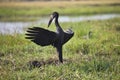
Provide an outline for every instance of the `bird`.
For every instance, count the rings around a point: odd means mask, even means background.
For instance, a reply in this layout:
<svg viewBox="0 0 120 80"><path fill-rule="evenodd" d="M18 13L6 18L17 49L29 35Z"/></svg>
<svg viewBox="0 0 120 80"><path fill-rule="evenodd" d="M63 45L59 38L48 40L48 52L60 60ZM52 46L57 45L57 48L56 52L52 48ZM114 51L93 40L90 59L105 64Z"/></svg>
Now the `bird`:
<svg viewBox="0 0 120 80"><path fill-rule="evenodd" d="M28 28L26 35L25 33L26 37L24 38L29 39L30 39L30 40L38 45L42 46L44 46L42 47L51 45L56 48L58 55L60 63L63 63L62 49L63 45L67 42L73 37L74 33L71 29L69 29L66 31L63 30L60 25L58 20L59 16L59 13L57 12L53 12L50 17L50 19L48 23L48 27L50 26L53 20L54 20L56 28L56 32L51 31L40 27L36 27Z"/></svg>

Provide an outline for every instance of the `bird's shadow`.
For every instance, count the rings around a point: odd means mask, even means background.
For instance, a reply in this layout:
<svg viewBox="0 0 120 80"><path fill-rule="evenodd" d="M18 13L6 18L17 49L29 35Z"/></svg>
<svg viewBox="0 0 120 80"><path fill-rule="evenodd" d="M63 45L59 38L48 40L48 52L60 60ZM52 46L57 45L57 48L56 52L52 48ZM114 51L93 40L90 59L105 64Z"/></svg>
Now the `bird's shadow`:
<svg viewBox="0 0 120 80"><path fill-rule="evenodd" d="M51 58L47 60L39 60L41 61L34 60L27 62L27 68L28 66L30 70L36 68L40 68L46 65L55 65L55 66L63 63L60 63L60 61L56 59ZM68 59L64 59L63 61L64 63L62 64L69 63L72 61Z"/></svg>

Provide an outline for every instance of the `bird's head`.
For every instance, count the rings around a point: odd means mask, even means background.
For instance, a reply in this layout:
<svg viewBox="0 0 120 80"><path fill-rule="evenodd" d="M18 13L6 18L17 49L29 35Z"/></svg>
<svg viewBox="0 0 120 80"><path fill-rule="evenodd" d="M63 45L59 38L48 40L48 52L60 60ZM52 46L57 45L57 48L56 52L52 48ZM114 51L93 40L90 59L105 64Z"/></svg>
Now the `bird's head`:
<svg viewBox="0 0 120 80"><path fill-rule="evenodd" d="M55 18L59 16L58 12L53 12L51 16L50 17L49 24L48 22L48 27L49 27L53 20Z"/></svg>

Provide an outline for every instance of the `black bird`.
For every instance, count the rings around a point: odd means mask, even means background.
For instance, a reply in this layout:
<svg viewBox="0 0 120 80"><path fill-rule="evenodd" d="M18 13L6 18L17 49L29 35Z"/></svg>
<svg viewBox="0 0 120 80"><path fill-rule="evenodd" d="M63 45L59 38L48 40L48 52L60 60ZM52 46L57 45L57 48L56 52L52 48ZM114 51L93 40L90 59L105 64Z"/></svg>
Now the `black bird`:
<svg viewBox="0 0 120 80"><path fill-rule="evenodd" d="M38 27L28 28L27 32L29 32L25 35L27 35L26 39L29 39L33 42L41 46L46 46L50 45L54 46L57 50L59 59L61 63L63 63L62 50L62 46L70 39L71 39L74 34L74 32L70 29L68 29L65 33L63 30L60 26L58 20L59 15L58 12L53 12L51 16L49 21L48 26L49 27L55 17L55 21L56 29L58 31L55 32L51 31Z"/></svg>

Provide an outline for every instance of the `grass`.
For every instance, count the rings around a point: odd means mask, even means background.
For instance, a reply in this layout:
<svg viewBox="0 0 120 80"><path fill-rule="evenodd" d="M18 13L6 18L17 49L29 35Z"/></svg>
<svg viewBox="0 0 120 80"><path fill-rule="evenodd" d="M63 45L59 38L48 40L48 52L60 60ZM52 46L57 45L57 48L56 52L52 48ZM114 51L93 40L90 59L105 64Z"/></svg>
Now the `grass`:
<svg viewBox="0 0 120 80"><path fill-rule="evenodd" d="M1 2L0 5L0 21L26 21L30 20L28 21L33 21L39 18L37 17L39 16L45 16L54 11L58 11L62 15L74 15L72 16L81 15L86 15L101 14L114 13L118 13L119 15L120 11L120 1L118 0L114 0L116 1L80 1L66 2L68 1L60 2L53 2L55 1L49 2Z"/></svg>
<svg viewBox="0 0 120 80"><path fill-rule="evenodd" d="M119 80L120 78L120 50L120 21L119 17L114 19L107 20L101 21L90 21L71 23L62 23L61 25L64 29L68 28L65 26L72 26L73 29L75 33L74 37L67 43L64 45L63 52L63 56L67 61L63 64L56 65L51 63L51 64L42 65L40 68L34 68L30 69L27 65L29 61L37 60L38 61L46 61L52 59L58 59L57 54L55 50L52 46L42 47L38 46L35 44L24 38L25 36L24 34L4 35L0 35L0 79L3 80L3 79L8 80L6 79L15 80L17 79L22 80L31 80L29 79L36 80L82 80L80 79L87 80L94 80L92 79L99 80ZM89 31L93 32L89 39L86 39L82 37L86 35L87 35ZM50 28L51 29L55 28L53 24ZM47 25L42 25L45 26Z"/></svg>
<svg viewBox="0 0 120 80"><path fill-rule="evenodd" d="M57 58L58 60L57 54L55 49L51 46L44 47L38 46L30 41L25 39L25 35L23 34L4 35L0 34L0 80L15 80L19 79L20 80L119 80L120 78L120 44L120 18L115 18L113 19L101 21L100 20L96 21L86 21L82 22L66 23L61 23L61 26L65 29L69 28L66 26L72 26L72 28L75 33L74 37L67 43L65 44L63 48L63 52L64 64L56 64ZM95 14L114 13L120 13L119 5L120 1L119 0L109 1L97 1L95 0L94 2L89 0L90 1L61 2L61 4L58 2L31 2L11 2L7 3L3 2L0 3L0 21L21 21L36 20L38 16L45 16L54 11L57 11L61 13L59 14L66 15L74 15L72 16L81 15L91 15ZM39 68L32 65L31 64L32 61L37 61L41 62L41 64ZM51 30L55 30L55 28L53 24L49 29ZM87 37L86 37L90 31L92 32L91 36ZM45 24L39 25L43 26L47 26Z"/></svg>

